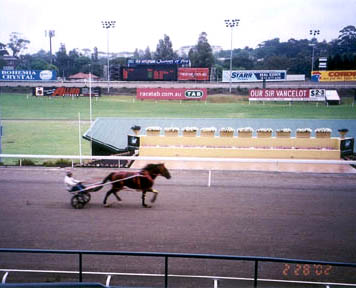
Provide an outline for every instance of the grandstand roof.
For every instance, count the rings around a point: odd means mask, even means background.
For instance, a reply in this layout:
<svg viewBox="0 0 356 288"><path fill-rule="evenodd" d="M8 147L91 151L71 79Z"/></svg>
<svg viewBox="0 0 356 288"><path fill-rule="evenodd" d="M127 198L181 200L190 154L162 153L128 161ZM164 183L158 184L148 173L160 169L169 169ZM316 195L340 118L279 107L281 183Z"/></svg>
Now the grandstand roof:
<svg viewBox="0 0 356 288"><path fill-rule="evenodd" d="M68 77L70 79L89 79L89 74L84 73L80 72L78 73L77 73ZM91 78L94 79L98 79L99 77L93 74L91 74Z"/></svg>

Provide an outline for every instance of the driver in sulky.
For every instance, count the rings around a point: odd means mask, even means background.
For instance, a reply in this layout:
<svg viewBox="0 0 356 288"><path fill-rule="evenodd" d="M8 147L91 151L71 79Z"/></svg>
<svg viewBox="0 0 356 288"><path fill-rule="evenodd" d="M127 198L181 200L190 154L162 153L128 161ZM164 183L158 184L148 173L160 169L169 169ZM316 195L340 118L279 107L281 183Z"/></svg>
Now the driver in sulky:
<svg viewBox="0 0 356 288"><path fill-rule="evenodd" d="M78 180L74 178L72 172L67 170L66 175L64 179L64 182L68 191L71 192L80 191L86 188L85 187L79 180Z"/></svg>

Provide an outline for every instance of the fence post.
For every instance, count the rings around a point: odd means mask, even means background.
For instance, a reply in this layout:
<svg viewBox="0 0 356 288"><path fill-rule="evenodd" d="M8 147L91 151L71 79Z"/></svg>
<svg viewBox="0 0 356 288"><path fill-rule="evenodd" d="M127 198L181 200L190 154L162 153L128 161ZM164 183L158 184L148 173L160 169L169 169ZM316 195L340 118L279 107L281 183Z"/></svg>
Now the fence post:
<svg viewBox="0 0 356 288"><path fill-rule="evenodd" d="M211 170L209 170L208 179L208 187L212 186L211 185L211 175L212 177L211 173L212 175Z"/></svg>
<svg viewBox="0 0 356 288"><path fill-rule="evenodd" d="M255 260L255 264L254 279L254 286L255 288L257 287L258 273L258 260Z"/></svg>
<svg viewBox="0 0 356 288"><path fill-rule="evenodd" d="M107 278L106 282L106 286L109 287L110 285L110 283L112 275L108 275Z"/></svg>
<svg viewBox="0 0 356 288"><path fill-rule="evenodd" d="M83 278L82 280L82 253L79 253L79 282L82 282Z"/></svg>
<svg viewBox="0 0 356 288"><path fill-rule="evenodd" d="M165 288L168 288L168 256L165 256Z"/></svg>
<svg viewBox="0 0 356 288"><path fill-rule="evenodd" d="M2 280L1 284L5 284L6 282L7 277L9 273L10 272L6 272L3 277Z"/></svg>

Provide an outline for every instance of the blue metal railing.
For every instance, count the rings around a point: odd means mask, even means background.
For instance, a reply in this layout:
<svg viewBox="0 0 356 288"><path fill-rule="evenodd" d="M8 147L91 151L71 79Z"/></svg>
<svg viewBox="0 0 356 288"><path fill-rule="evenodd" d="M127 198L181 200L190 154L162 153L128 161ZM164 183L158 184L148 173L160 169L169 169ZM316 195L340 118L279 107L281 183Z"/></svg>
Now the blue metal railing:
<svg viewBox="0 0 356 288"><path fill-rule="evenodd" d="M47 288L72 288L76 287L81 288L79 287L88 288L106 288L108 287L104 285L99 283L87 282L74 282L76 283L70 282L65 282L61 283L26 283L4 284L0 284L0 287L12 288L42 288L40 287Z"/></svg>
<svg viewBox="0 0 356 288"><path fill-rule="evenodd" d="M78 250L57 250L35 249L0 248L0 253L21 253L44 254L63 254L78 255L78 266L79 282L83 282L83 255L107 255L112 256L116 255L124 256L155 257L164 258L165 263L164 274L164 287L168 288L168 267L169 269L168 260L170 258L204 259L206 259L240 261L254 262L254 275L253 279L255 288L258 284L258 270L260 262L281 263L302 264L328 265L338 267L343 267L356 268L356 263L336 262L304 260L284 258L266 257L244 256L221 255L211 254L197 254L175 253L144 252L113 251L100 251Z"/></svg>

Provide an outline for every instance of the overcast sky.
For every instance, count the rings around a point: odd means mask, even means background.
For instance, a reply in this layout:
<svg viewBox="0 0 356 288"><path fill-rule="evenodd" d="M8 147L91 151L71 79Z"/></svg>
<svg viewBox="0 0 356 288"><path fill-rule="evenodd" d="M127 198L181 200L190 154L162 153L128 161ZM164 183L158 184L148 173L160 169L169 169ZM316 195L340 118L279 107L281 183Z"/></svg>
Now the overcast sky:
<svg viewBox="0 0 356 288"><path fill-rule="evenodd" d="M200 32L206 32L210 45L221 46L225 49L230 49L231 42L230 29L225 27L224 19L240 19L240 24L233 32L233 48L243 48L247 46L254 48L263 41L278 37L282 41L286 41L291 38L300 39L310 38L309 29L320 29L319 41L336 39L341 29L348 25L356 26L356 0L222 0L218 1L196 0L180 0L176 1L168 0L104 0L94 1L88 0L0 0L0 43L8 43L10 32L20 32L25 39L32 41L28 46L27 53L34 53L41 49L49 51L49 39L45 35L45 30L55 30L55 36L52 40L53 52L59 51L60 43L64 43L68 51L76 48L81 49L98 47L99 51L107 52L107 32L101 25L101 20L116 20L117 26L109 31L109 52L133 51L137 48L145 50L148 45L153 53L159 41L165 34L169 36L175 50L187 45L196 45Z"/></svg>

